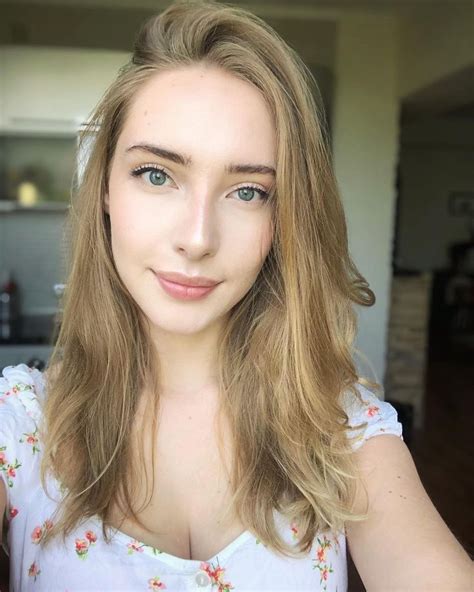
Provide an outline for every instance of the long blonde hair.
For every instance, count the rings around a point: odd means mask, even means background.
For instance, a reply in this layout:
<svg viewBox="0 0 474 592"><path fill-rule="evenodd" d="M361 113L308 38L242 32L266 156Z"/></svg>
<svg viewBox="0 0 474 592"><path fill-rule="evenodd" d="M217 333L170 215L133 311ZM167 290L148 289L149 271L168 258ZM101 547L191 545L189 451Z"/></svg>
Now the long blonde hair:
<svg viewBox="0 0 474 592"><path fill-rule="evenodd" d="M97 131L81 184L73 196L69 215L71 246L61 322L47 370L47 392L41 429L44 447L40 478L46 490L49 470L58 479L63 495L53 527L41 540L42 546L61 532L64 539L82 519L100 516L107 541L112 503L146 529L136 514L134 485L141 474L132 429L140 395L147 385L152 395L152 439L156 433L160 394L160 373L148 323L118 274L112 257L110 221L104 209L111 160L131 104L142 85L159 71L198 64L221 68L253 85L262 93L274 120L277 142L277 172L272 211L274 232L272 247L252 288L231 312L219 346L219 378L220 410L228 419L233 450L233 464L230 476L232 503L229 508L260 541L276 552L291 556L308 552L318 531L340 531L347 520L361 520L367 516L352 512L357 472L347 437L348 419L341 402L343 391L357 397L356 382L379 386L358 376L354 365L356 318L353 303L371 307L376 298L350 258L345 218L330 159L324 110L316 82L300 58L269 25L252 13L232 5L211 1L175 2L144 23L136 38L133 54L93 111L86 132ZM272 516L274 508L298 522L300 535L295 549L280 538Z"/></svg>

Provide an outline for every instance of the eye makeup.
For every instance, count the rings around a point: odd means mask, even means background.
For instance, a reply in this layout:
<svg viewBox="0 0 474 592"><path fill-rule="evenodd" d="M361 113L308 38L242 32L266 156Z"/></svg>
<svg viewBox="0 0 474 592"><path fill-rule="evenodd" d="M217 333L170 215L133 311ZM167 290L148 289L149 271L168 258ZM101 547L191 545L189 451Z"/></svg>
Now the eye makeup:
<svg viewBox="0 0 474 592"><path fill-rule="evenodd" d="M134 178L138 178L142 177L145 173L149 173L155 171L161 172L166 178L172 179L171 175L167 172L165 168L156 164L150 163L146 164L140 165L130 171L130 175ZM261 200L264 201L269 198L270 193L266 191L260 187L252 184L242 184L235 188L234 192L239 190L244 189L257 192L259 195ZM161 187L162 185L149 184L149 186L154 187ZM243 201L247 201L252 204L255 200L240 200Z"/></svg>

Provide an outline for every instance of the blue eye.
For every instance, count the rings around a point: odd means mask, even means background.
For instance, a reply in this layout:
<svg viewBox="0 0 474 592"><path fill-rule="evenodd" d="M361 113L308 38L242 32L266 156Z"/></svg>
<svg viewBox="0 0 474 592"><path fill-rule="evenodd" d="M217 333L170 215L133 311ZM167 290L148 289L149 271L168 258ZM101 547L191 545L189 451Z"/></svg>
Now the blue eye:
<svg viewBox="0 0 474 592"><path fill-rule="evenodd" d="M140 177L146 173L151 173L149 179L152 185L158 187L163 186L166 180L167 179L171 179L170 175L162 168L155 165L142 165L132 170L130 173L132 177ZM268 199L269 193L258 187L250 185L238 187L233 193L237 191L242 201L249 202L256 202L255 194L259 195L262 201Z"/></svg>
<svg viewBox="0 0 474 592"><path fill-rule="evenodd" d="M163 171L155 170L156 171L151 171L150 177L149 178L152 184L161 185L163 184L166 179L167 175ZM157 182L155 184L154 178Z"/></svg>
<svg viewBox="0 0 474 592"><path fill-rule="evenodd" d="M237 189L241 197L243 197L244 201L251 201L252 194L258 193L263 200L268 198L268 193L265 191L259 188L251 186L245 186Z"/></svg>
<svg viewBox="0 0 474 592"><path fill-rule="evenodd" d="M137 177L141 176L145 173L151 173L149 178L152 184L156 186L162 186L165 181L169 176L163 169L156 166L140 166L130 172L133 177ZM157 181L156 183L151 179L155 179Z"/></svg>

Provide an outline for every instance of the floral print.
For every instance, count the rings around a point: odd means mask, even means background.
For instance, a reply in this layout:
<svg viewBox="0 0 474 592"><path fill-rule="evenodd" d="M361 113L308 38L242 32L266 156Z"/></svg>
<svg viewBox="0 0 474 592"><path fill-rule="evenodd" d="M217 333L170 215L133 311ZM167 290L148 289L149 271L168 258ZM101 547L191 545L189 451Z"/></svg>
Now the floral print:
<svg viewBox="0 0 474 592"><path fill-rule="evenodd" d="M149 549L153 555L158 555L163 552L159 549L138 541L135 539L131 539L127 544L127 554L132 555L136 553L143 553L144 549Z"/></svg>
<svg viewBox="0 0 474 592"><path fill-rule="evenodd" d="M398 416L397 412L392 405L385 401L381 400L371 391L357 382L356 387L359 392L361 401L351 392L347 391L343 393L341 400L342 405L348 416L350 429L348 434L353 450L357 450L367 439L380 434L389 434L398 435L403 441L403 434L402 425L398 420ZM354 427L366 423L366 427Z"/></svg>
<svg viewBox="0 0 474 592"><path fill-rule="evenodd" d="M8 516L10 520L14 518L18 513L19 512L18 508L12 507L11 507L9 511L9 512Z"/></svg>
<svg viewBox="0 0 474 592"><path fill-rule="evenodd" d="M292 531L292 536L293 540L299 539L298 538L299 534L298 533L298 529L297 522L293 521L290 525L291 533Z"/></svg>
<svg viewBox="0 0 474 592"><path fill-rule="evenodd" d="M19 439L19 442L22 443L26 442L32 446L32 453L34 454L38 452L40 452L40 450L38 446L38 440L37 433L38 429L36 428L33 432L29 433L25 432L23 435L24 437Z"/></svg>
<svg viewBox="0 0 474 592"><path fill-rule="evenodd" d="M327 550L332 549L333 543L325 534L322 538L317 537L317 544L315 564L312 569L318 569L320 573L320 585L322 585L322 590L327 591L327 584L330 574L335 572L333 571L332 564L328 564Z"/></svg>
<svg viewBox="0 0 474 592"><path fill-rule="evenodd" d="M368 405L366 412L365 412L368 417L374 417L375 415L380 413L380 408L376 405L370 405L369 407Z"/></svg>
<svg viewBox="0 0 474 592"><path fill-rule="evenodd" d="M32 391L33 389L32 385L26 383L20 382L18 382L13 385L7 390L0 394L1 397L8 397L12 395L17 395L20 393L27 391Z"/></svg>
<svg viewBox="0 0 474 592"><path fill-rule="evenodd" d="M77 556L81 559L85 560L88 554L90 546L94 546L97 540L97 536L91 529L85 532L84 538L75 538L75 548Z"/></svg>
<svg viewBox="0 0 474 592"><path fill-rule="evenodd" d="M16 457L15 461L13 463L9 463L6 457L5 452L7 450L7 446L2 446L4 447L0 447L0 470L5 474L6 482L9 487L13 487L13 480L16 476L16 471L21 465L21 464Z"/></svg>
<svg viewBox="0 0 474 592"><path fill-rule="evenodd" d="M157 576L154 577L149 579L148 582L148 589L151 590L157 590L166 589L166 587L164 583L159 580L161 579Z"/></svg>
<svg viewBox="0 0 474 592"><path fill-rule="evenodd" d="M216 588L216 592L229 592L235 587L229 582L223 581L224 576L226 569L222 568L219 564L215 565L216 564L205 562L200 563L200 569L206 572L209 576L211 580L211 585L213 589Z"/></svg>
<svg viewBox="0 0 474 592"><path fill-rule="evenodd" d="M35 561L30 566L28 570L28 576L33 577L35 582L37 577L41 572L38 567Z"/></svg>
<svg viewBox="0 0 474 592"><path fill-rule="evenodd" d="M145 544L141 543L134 539L135 540L133 540L127 544L128 552L129 555L136 553L134 552L142 553L145 546Z"/></svg>
<svg viewBox="0 0 474 592"><path fill-rule="evenodd" d="M181 578L194 578L199 571L207 574L213 592L229 592L247 589L285 589L281 581L291 582L290 588L330 592L346 592L346 551L344 534L318 533L307 558L280 561L262 541L250 534L221 552L214 561L196 562L180 559L123 534L112 540L111 548L104 542L99 521L93 519L66 539L67 544L41 548L41 542L53 523L45 514L50 517L55 507L40 486L39 471L42 448L38 429L44 385L40 371L21 365L5 367L0 378L0 476L8 486L7 541L14 568L11 572L12 589L21 589L26 576L35 592L49 592L52 577L62 591L121 589L140 592L185 588ZM357 385L363 400L356 402L351 397L346 406L350 426L368 422L361 440L383 433L402 434L401 425L392 406L380 400L364 387ZM294 520L284 524L280 534L287 540L301 538L301 526ZM52 493L66 492L58 481ZM265 565L265 569L258 569L258 565ZM179 573L185 566L187 573Z"/></svg>
<svg viewBox="0 0 474 592"><path fill-rule="evenodd" d="M31 540L34 544L38 544L41 540L43 536L46 532L52 528L53 524L50 519L48 519L43 522L42 526L36 526L33 530L31 534Z"/></svg>

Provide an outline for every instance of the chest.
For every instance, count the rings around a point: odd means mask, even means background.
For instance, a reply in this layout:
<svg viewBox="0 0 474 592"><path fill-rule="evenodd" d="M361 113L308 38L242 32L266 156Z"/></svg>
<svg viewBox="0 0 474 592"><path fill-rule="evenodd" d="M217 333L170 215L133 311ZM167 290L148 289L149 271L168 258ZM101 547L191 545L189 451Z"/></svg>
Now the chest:
<svg viewBox="0 0 474 592"><path fill-rule="evenodd" d="M155 458L153 462L151 446L145 439L145 464L150 467L148 497L151 491L151 503L137 514L148 530L129 519L121 523L120 530L133 538L177 557L205 561L226 547L246 529L230 509L230 478L226 470L231 467L230 435L225 421L222 429L223 457L219 454L214 408L196 405L186 408L178 405L162 406L158 432L153 444L155 448ZM146 481L144 473L138 484L138 500L146 500ZM153 489L151 478L155 479Z"/></svg>

